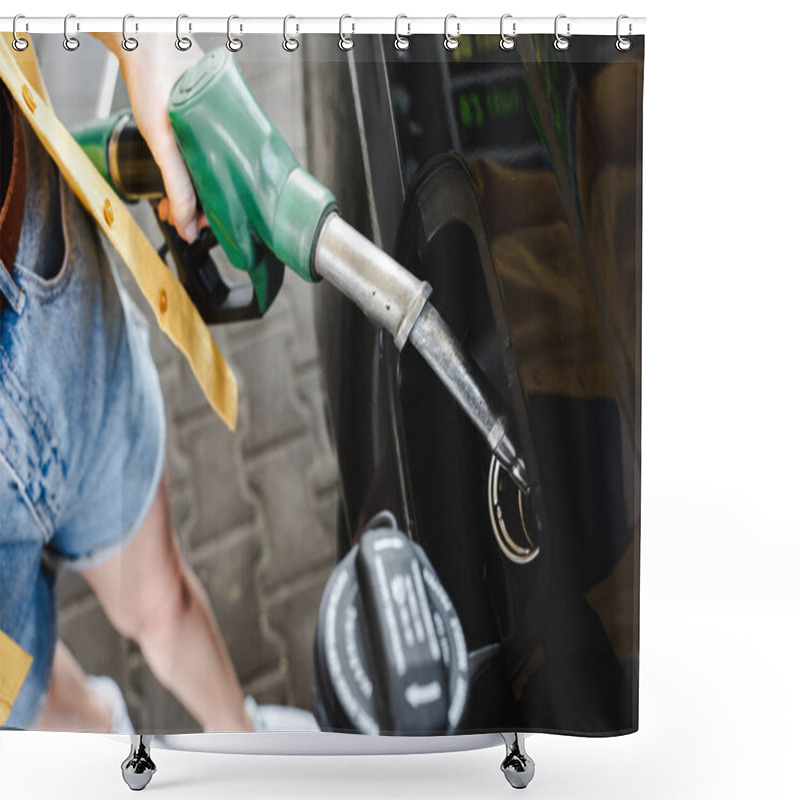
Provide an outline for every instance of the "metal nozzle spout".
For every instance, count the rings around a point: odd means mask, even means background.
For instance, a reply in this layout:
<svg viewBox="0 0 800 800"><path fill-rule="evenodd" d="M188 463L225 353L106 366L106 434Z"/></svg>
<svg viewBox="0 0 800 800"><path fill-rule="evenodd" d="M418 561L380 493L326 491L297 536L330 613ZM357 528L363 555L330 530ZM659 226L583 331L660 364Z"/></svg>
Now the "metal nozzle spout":
<svg viewBox="0 0 800 800"><path fill-rule="evenodd" d="M481 370L464 351L452 332L428 299L432 287L417 278L341 219L333 212L324 222L319 235L314 264L316 274L328 280L354 302L376 323L391 333L399 350L410 341L479 430L492 451L523 493L528 494L530 490L526 467L510 439L501 401Z"/></svg>
<svg viewBox="0 0 800 800"><path fill-rule="evenodd" d="M506 434L504 433L503 438L494 450L494 453L500 462L505 468L523 494L528 495L531 489L528 477L526 466L523 459L517 454L513 445Z"/></svg>
<svg viewBox="0 0 800 800"><path fill-rule="evenodd" d="M527 495L530 491L526 467L509 437L505 415L501 412L496 394L478 367L464 352L449 328L432 305L428 301L419 315L409 336L411 342L455 398L484 437L492 451L523 493Z"/></svg>
<svg viewBox="0 0 800 800"><path fill-rule="evenodd" d="M529 495L531 488L528 479L526 466L521 458L517 458L510 468L509 472L515 483L525 495Z"/></svg>

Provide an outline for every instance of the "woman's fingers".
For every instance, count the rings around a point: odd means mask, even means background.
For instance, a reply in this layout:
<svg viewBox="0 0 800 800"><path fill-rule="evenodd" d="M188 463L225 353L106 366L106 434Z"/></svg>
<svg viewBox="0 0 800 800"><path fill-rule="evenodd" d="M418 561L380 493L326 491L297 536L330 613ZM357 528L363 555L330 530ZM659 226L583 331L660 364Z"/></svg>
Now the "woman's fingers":
<svg viewBox="0 0 800 800"><path fill-rule="evenodd" d="M125 53L114 41L109 44L118 53L134 116L140 131L148 145L161 171L166 193L166 201L159 204L159 216L169 221L176 229L181 237L190 242L196 239L199 226L199 212L192 182L171 130L167 109L171 90L184 71L203 56L198 46L189 53L175 54L174 39L164 36L152 36L143 41L140 51L134 54Z"/></svg>
<svg viewBox="0 0 800 800"><path fill-rule="evenodd" d="M159 207L159 214L166 213L166 217L184 239L191 242L197 237L198 227L198 217L197 200L189 173L171 134L167 131L168 137L162 138L157 149L157 160L162 173L167 195L166 207L162 212L163 199Z"/></svg>
<svg viewBox="0 0 800 800"><path fill-rule="evenodd" d="M161 221L169 222L171 225L171 220L169 214L169 203L166 197L165 197L160 200L158 204L157 209L158 216Z"/></svg>
<svg viewBox="0 0 800 800"><path fill-rule="evenodd" d="M167 197L163 197L159 202L157 207L157 211L159 219L168 223L174 227L174 222L171 214L169 201ZM198 232L204 228L210 227L209 221L204 212L198 210L197 219Z"/></svg>

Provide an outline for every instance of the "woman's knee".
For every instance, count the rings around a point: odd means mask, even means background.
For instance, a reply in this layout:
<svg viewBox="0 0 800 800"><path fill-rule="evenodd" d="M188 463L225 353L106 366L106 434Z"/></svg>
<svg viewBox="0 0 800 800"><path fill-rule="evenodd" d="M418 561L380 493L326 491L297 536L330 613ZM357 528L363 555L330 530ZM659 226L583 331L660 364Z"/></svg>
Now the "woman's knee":
<svg viewBox="0 0 800 800"><path fill-rule="evenodd" d="M158 494L140 529L123 550L99 565L81 571L99 599L110 622L122 635L138 640L149 635L168 634L179 626L191 609L193 594L190 570L181 553L170 519L166 483L162 481Z"/></svg>
<svg viewBox="0 0 800 800"><path fill-rule="evenodd" d="M162 638L171 636L180 628L190 613L193 601L192 585L188 573L188 569L181 561L168 573L169 577L161 579L158 586L148 586L146 581L137 587L136 591L128 598L122 600L116 619L111 619L112 624L124 635L138 642L152 638Z"/></svg>

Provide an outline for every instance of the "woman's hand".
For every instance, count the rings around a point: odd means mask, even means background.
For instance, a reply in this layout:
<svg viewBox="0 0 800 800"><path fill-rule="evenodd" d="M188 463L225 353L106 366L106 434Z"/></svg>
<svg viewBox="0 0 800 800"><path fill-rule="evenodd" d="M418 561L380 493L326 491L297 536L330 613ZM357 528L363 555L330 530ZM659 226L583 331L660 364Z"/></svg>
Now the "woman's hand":
<svg viewBox="0 0 800 800"><path fill-rule="evenodd" d="M191 242L196 238L200 224L205 221L197 207L197 200L189 174L171 131L167 110L168 99L172 88L180 76L204 55L196 43L187 51L178 51L171 36L150 34L139 39L139 47L131 53L122 49L120 35L105 33L96 35L118 57L122 74L127 86L132 111L139 129L161 170L167 196L159 205L159 216L172 224L184 239Z"/></svg>

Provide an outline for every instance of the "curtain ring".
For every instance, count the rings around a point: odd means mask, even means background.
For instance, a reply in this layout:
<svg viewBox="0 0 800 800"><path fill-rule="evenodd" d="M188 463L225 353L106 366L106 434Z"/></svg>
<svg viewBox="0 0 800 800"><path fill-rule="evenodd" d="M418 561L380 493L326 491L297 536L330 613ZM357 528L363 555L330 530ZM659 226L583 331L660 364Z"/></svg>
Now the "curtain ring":
<svg viewBox="0 0 800 800"><path fill-rule="evenodd" d="M352 19L351 15L345 14L340 17L339 26L339 33L340 37L339 46L343 51L351 50L354 46L354 42L351 36L345 36L343 29L343 24L346 19ZM356 24L352 23L351 28L351 33L354 33Z"/></svg>
<svg viewBox="0 0 800 800"><path fill-rule="evenodd" d="M455 14L449 14L445 17L444 24L444 45L445 49L452 51L458 48L459 44L458 36L460 35L460 24ZM456 36L451 36L448 31L448 24L451 19L456 19Z"/></svg>
<svg viewBox="0 0 800 800"><path fill-rule="evenodd" d="M395 17L395 39L394 46L399 51L406 51L410 46L410 39L408 38L410 35L410 23L407 23L407 33L405 37L399 34L399 23L401 19L409 19L406 15L402 14Z"/></svg>
<svg viewBox="0 0 800 800"><path fill-rule="evenodd" d="M187 18L188 14L179 14L176 19L176 38L175 45L178 50L182 51L186 51L190 49L192 45L192 40L187 37L182 35L180 31L180 24L181 20ZM191 31L191 22L189 25L189 31Z"/></svg>
<svg viewBox="0 0 800 800"><path fill-rule="evenodd" d="M287 15L284 19L283 32L284 40L282 44L283 49L288 52L295 52L299 47L299 39L288 36L288 22L297 18L291 15ZM296 32L299 33L299 25L296 25Z"/></svg>
<svg viewBox="0 0 800 800"><path fill-rule="evenodd" d="M122 40L121 44L124 50L130 52L134 51L138 48L139 44L138 40L136 38L127 36L127 20L136 18L132 14L128 14L123 17L122 30ZM135 28L138 32L138 23L136 23Z"/></svg>
<svg viewBox="0 0 800 800"><path fill-rule="evenodd" d="M500 39L499 44L500 48L506 51L508 51L515 49L516 23L512 20L512 32L510 36L504 32L504 24L506 19L512 19L512 14L504 14L500 20Z"/></svg>
<svg viewBox="0 0 800 800"><path fill-rule="evenodd" d="M29 40L18 36L17 33L17 26L18 20L27 18L23 15L19 14L13 17L12 33L13 31L13 41L12 45L15 50L21 52L27 49L29 45ZM26 28L27 30L27 23Z"/></svg>
<svg viewBox="0 0 800 800"><path fill-rule="evenodd" d="M630 18L626 15L621 15L617 18L616 31L617 39L615 47L623 53L631 48L631 40L622 36L620 32L621 28L621 20ZM632 34L632 25L629 21L628 26L628 34Z"/></svg>
<svg viewBox="0 0 800 800"><path fill-rule="evenodd" d="M227 22L227 39L226 46L229 51L235 53L242 49L243 43L241 39L234 37L231 32L231 25L232 21L240 18L236 15L229 15ZM241 25L240 30L241 32Z"/></svg>
<svg viewBox="0 0 800 800"><path fill-rule="evenodd" d="M68 30L68 23L70 19L74 19L77 15L73 14L67 14L64 19L64 36L63 47L70 52L77 50L80 45L80 41L75 37L69 35ZM79 24L76 24L76 30L79 30Z"/></svg>
<svg viewBox="0 0 800 800"><path fill-rule="evenodd" d="M555 17L554 30L554 48L560 51L564 51L568 49L570 45L569 37L571 34L570 30L571 26L571 22L567 22L567 35L566 37L560 34L558 30L558 24L560 19L566 19L568 15L560 14Z"/></svg>

